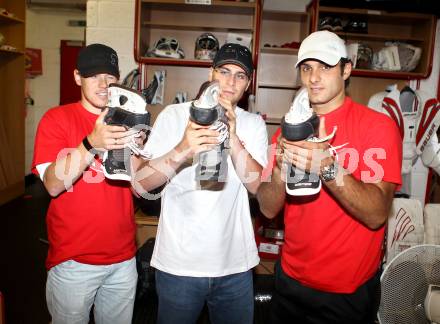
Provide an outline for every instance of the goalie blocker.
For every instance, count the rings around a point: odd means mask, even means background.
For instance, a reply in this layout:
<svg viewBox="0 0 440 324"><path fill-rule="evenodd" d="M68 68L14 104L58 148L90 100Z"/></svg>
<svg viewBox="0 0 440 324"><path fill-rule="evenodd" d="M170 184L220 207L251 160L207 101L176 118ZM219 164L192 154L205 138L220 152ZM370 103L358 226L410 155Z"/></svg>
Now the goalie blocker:
<svg viewBox="0 0 440 324"><path fill-rule="evenodd" d="M123 126L129 129L133 129L139 131L146 130L150 122L150 115L146 108L146 100L140 93L132 89L116 84L111 84L108 88L108 112L104 120L109 125L114 125ZM117 180L122 180L131 181L131 166L130 161L131 151L139 152L139 148L137 148L133 138L128 146L123 149L105 151L103 159L104 163L104 173L107 178Z"/></svg>

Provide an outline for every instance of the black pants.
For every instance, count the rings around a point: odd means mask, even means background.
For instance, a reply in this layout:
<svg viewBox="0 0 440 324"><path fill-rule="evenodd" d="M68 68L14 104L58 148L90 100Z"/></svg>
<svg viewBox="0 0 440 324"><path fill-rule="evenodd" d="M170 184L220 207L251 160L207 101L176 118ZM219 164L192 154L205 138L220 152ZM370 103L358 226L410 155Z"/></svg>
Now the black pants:
<svg viewBox="0 0 440 324"><path fill-rule="evenodd" d="M328 293L307 287L285 274L279 262L277 262L275 269L275 290L272 301L271 310L271 323L276 324L367 324L374 323L378 306L380 297L380 275L379 271L370 279L353 293L349 294Z"/></svg>

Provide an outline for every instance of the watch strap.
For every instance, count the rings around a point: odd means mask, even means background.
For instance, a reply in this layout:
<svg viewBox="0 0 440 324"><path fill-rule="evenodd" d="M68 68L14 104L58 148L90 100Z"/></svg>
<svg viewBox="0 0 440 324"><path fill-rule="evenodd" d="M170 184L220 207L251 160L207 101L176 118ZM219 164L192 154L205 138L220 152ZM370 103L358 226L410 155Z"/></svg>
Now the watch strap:
<svg viewBox="0 0 440 324"><path fill-rule="evenodd" d="M88 152L93 153L92 150L94 151L95 150L93 146L90 143L87 136L86 135L82 141L82 143Z"/></svg>

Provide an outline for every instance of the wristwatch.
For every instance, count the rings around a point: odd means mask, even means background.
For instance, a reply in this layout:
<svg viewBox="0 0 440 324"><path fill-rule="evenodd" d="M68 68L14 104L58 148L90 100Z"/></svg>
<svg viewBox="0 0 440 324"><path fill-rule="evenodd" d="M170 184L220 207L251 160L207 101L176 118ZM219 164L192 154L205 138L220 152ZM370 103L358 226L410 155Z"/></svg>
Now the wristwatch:
<svg viewBox="0 0 440 324"><path fill-rule="evenodd" d="M336 178L337 170L337 163L334 161L332 164L325 166L321 169L320 176L323 181L326 182L333 180Z"/></svg>

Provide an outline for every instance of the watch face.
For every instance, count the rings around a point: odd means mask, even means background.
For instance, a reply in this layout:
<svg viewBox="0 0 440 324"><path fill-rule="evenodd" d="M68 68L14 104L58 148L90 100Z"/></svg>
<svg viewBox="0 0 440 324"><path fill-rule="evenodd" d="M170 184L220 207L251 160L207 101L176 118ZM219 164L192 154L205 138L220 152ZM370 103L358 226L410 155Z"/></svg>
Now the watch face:
<svg viewBox="0 0 440 324"><path fill-rule="evenodd" d="M321 171L321 178L325 181L330 181L335 179L336 177L336 165L334 162L333 164L323 167Z"/></svg>

